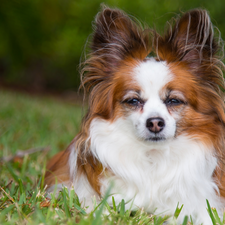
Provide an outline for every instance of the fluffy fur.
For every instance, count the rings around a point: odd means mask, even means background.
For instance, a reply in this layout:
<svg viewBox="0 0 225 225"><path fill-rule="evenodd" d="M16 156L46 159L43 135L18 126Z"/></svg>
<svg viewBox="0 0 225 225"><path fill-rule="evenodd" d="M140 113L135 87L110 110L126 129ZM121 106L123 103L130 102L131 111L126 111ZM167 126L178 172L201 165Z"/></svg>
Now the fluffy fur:
<svg viewBox="0 0 225 225"><path fill-rule="evenodd" d="M223 198L225 194L224 189L223 169L224 165L224 127L225 123L223 94L221 90L225 89L222 72L223 64L219 56L219 46L214 36L212 23L206 11L198 9L185 13L162 36L152 29L144 29L120 10L103 7L102 11L97 15L91 45L91 51L84 65L82 72L83 78L82 83L89 95L89 107L80 131L68 148L54 157L48 164L45 181L48 186L48 192L53 188L57 177L59 190L63 185L75 190L82 203L91 210L93 205L92 200L94 195L99 201L113 181L112 193L117 203L124 199L127 207L138 208L143 208L148 212L168 214L173 214L178 203L184 205L178 223L182 221L185 215L191 216L195 223L212 224L206 209L206 199L222 214L224 205Z"/></svg>

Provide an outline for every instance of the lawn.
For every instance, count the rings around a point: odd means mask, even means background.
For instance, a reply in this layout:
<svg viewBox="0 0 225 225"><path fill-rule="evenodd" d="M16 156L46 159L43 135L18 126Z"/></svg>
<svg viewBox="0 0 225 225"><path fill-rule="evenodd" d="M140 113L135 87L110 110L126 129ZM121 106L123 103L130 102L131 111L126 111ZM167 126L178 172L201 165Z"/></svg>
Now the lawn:
<svg viewBox="0 0 225 225"><path fill-rule="evenodd" d="M81 105L74 102L65 102L58 98L38 96L31 96L20 93L10 92L4 90L0 92L0 224L79 224L91 224L95 225L108 224L162 224L169 217L163 217L150 215L140 210L136 212L126 211L123 199L120 204L111 207L103 200L100 205L96 206L95 211L88 215L81 206L78 198L72 189L69 194L67 189L63 190L56 199L54 196L50 199L45 196L45 190L43 186L43 177L47 160L55 153L66 148L78 131L83 112ZM216 211L208 207L215 224L223 224L216 215ZM169 218L174 224L179 213L180 208L178 207L173 218ZM188 224L185 220L182 224Z"/></svg>

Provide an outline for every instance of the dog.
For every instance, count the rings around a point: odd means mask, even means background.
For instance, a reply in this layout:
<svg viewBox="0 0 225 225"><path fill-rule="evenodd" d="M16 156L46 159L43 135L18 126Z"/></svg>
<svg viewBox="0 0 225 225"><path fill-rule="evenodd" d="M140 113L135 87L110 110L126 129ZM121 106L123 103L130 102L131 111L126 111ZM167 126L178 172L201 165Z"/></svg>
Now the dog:
<svg viewBox="0 0 225 225"><path fill-rule="evenodd" d="M124 198L127 208L137 209L142 208L147 212L173 214L178 203L184 205L177 223L182 222L185 215L191 216L195 224L211 224L211 220L208 214L206 200L222 214L225 193L224 188L225 182L223 176L225 148L224 134L225 122L223 92L225 88L223 77L223 64L220 55L221 45L214 36L214 29L207 11L198 8L182 14L167 30L162 36L151 28L144 28L136 21L119 9L112 9L105 6L96 17L89 55L84 63L81 73L83 77L82 84L89 95L88 108L86 115L83 119L80 131L66 150L57 154L48 162L45 180L49 192L55 189L56 178L59 191L64 185L69 189L73 187L81 202L91 210L93 206L93 195L99 202L113 182L111 192L117 204ZM113 203L108 199L109 204Z"/></svg>

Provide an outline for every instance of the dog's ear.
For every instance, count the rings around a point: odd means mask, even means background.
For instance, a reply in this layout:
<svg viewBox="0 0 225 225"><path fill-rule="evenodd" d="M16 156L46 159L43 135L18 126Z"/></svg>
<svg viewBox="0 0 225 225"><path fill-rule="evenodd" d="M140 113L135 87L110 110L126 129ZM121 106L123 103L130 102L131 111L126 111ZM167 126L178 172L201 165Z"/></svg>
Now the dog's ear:
<svg viewBox="0 0 225 225"><path fill-rule="evenodd" d="M214 35L213 28L210 18L206 10L195 9L184 14L180 19L176 21L175 26L167 32L166 36L158 38L159 53L159 57L165 60L166 57L168 61L185 61L189 66L193 68L197 66L206 60L211 60L217 51L217 45L214 39ZM168 58L168 53L170 55Z"/></svg>
<svg viewBox="0 0 225 225"><path fill-rule="evenodd" d="M108 69L112 69L119 64L120 61L130 56L134 58L144 59L148 55L149 49L149 34L146 32L132 20L124 12L120 10L103 7L102 11L97 15L95 21L93 38L91 47L93 55L101 57L101 60L107 64Z"/></svg>
<svg viewBox="0 0 225 225"><path fill-rule="evenodd" d="M144 30L140 25L134 21L126 14L122 11L117 9L111 9L104 6L102 10L96 17L94 27L94 31L91 44L91 51L87 60L83 63L84 67L81 71L82 80L81 85L89 95L89 109L88 118L92 118L96 116L106 119L112 118L114 111L114 103L115 105L113 90L114 92L114 75L124 60L134 58L138 60L142 60L149 54L150 48L150 42L149 37L150 33L148 30Z"/></svg>

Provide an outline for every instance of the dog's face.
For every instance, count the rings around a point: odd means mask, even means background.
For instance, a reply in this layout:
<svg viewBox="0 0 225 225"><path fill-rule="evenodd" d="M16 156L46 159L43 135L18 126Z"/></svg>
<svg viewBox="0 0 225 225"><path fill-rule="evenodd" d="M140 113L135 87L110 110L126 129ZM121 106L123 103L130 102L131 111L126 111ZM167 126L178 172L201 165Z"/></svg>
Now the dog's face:
<svg viewBox="0 0 225 225"><path fill-rule="evenodd" d="M127 121L131 124L133 131L138 139L150 142L161 142L175 138L177 134L181 129L180 123L186 116L186 114L194 110L188 102L185 91L181 91L185 88L181 85L188 85L189 81L184 80L181 84L176 83L177 78L176 74L171 69L169 65L165 62L158 61L153 58L148 58L143 61L135 63L129 66L128 65L123 68L115 75L116 79L115 98L115 112L117 118L120 117Z"/></svg>
<svg viewBox="0 0 225 225"><path fill-rule="evenodd" d="M169 82L173 80L173 76L170 71L168 67L165 63L155 61L152 57L152 59L148 59L144 62L141 63L133 69L133 76L129 78L134 80L132 81L137 84L135 89L126 90L121 102L124 109L125 110L124 117L132 123L136 135L139 139L156 142L159 141L163 141L174 137L176 132L176 119L172 112L174 107L179 105L184 104L184 99L183 94L175 91L171 92L166 87Z"/></svg>

